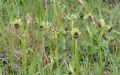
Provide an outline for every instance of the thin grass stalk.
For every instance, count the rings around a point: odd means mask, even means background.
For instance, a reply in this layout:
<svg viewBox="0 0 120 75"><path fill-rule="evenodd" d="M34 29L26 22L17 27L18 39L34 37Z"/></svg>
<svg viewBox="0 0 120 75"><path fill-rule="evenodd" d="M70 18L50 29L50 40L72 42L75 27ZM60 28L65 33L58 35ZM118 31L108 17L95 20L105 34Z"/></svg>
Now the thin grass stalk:
<svg viewBox="0 0 120 75"><path fill-rule="evenodd" d="M87 26L87 29L89 33L90 37L91 46L91 50L90 55L91 55L92 50L94 46L93 40L93 36L91 31L90 30L89 26ZM92 57L93 59L93 54Z"/></svg>
<svg viewBox="0 0 120 75"><path fill-rule="evenodd" d="M50 40L49 38L49 40L50 52L51 59L49 60L51 60L50 71L50 75L52 75L53 65L53 56L54 58L53 53L54 55L52 48L52 42Z"/></svg>

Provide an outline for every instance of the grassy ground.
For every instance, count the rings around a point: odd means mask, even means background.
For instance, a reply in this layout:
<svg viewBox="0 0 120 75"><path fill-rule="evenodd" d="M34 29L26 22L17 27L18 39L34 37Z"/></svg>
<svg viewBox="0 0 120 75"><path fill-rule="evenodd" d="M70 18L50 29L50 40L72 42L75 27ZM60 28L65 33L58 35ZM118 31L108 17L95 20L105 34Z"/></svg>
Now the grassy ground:
<svg viewBox="0 0 120 75"><path fill-rule="evenodd" d="M120 73L120 25L119 27L120 21L120 9L119 0L64 0L0 0L0 60L1 58L0 65L0 75L119 75Z"/></svg>

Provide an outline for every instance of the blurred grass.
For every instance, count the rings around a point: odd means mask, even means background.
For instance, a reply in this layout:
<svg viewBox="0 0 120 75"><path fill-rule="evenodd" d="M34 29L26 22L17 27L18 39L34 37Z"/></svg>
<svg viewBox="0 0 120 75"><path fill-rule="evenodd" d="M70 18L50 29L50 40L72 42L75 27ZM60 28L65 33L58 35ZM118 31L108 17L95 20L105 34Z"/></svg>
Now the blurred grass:
<svg viewBox="0 0 120 75"><path fill-rule="evenodd" d="M0 63L4 65L0 67L0 74L3 75L7 74L8 75L110 75L119 75L120 71L120 57L119 59L120 53L120 25L119 27L120 21L120 7L119 0L64 0L0 0L0 52L5 53L2 55L0 55L1 62ZM6 59L9 63L5 64L3 63ZM74 29L75 28L79 31L75 31ZM78 35L80 31L81 35ZM77 36L77 41L76 39Z"/></svg>

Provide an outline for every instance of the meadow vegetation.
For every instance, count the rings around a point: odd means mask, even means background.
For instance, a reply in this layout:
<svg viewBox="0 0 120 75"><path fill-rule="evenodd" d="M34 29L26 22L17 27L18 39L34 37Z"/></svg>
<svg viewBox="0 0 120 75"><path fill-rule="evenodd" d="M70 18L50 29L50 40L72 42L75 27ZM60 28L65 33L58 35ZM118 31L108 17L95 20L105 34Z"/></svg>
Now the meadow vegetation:
<svg viewBox="0 0 120 75"><path fill-rule="evenodd" d="M0 75L119 75L120 73L120 7L119 0L0 0Z"/></svg>

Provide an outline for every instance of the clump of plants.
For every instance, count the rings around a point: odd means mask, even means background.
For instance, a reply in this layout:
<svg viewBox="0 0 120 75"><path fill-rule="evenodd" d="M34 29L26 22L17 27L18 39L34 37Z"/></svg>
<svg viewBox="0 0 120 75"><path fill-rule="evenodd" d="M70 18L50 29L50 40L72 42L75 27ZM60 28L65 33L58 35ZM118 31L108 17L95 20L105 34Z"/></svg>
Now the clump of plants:
<svg viewBox="0 0 120 75"><path fill-rule="evenodd" d="M0 59L0 75L110 75L119 75L120 67L120 59L119 57L120 53L119 48L120 40L119 34L120 36L119 16L120 18L119 9L119 1L115 1L93 0L40 0L1 0L0 3Z"/></svg>

